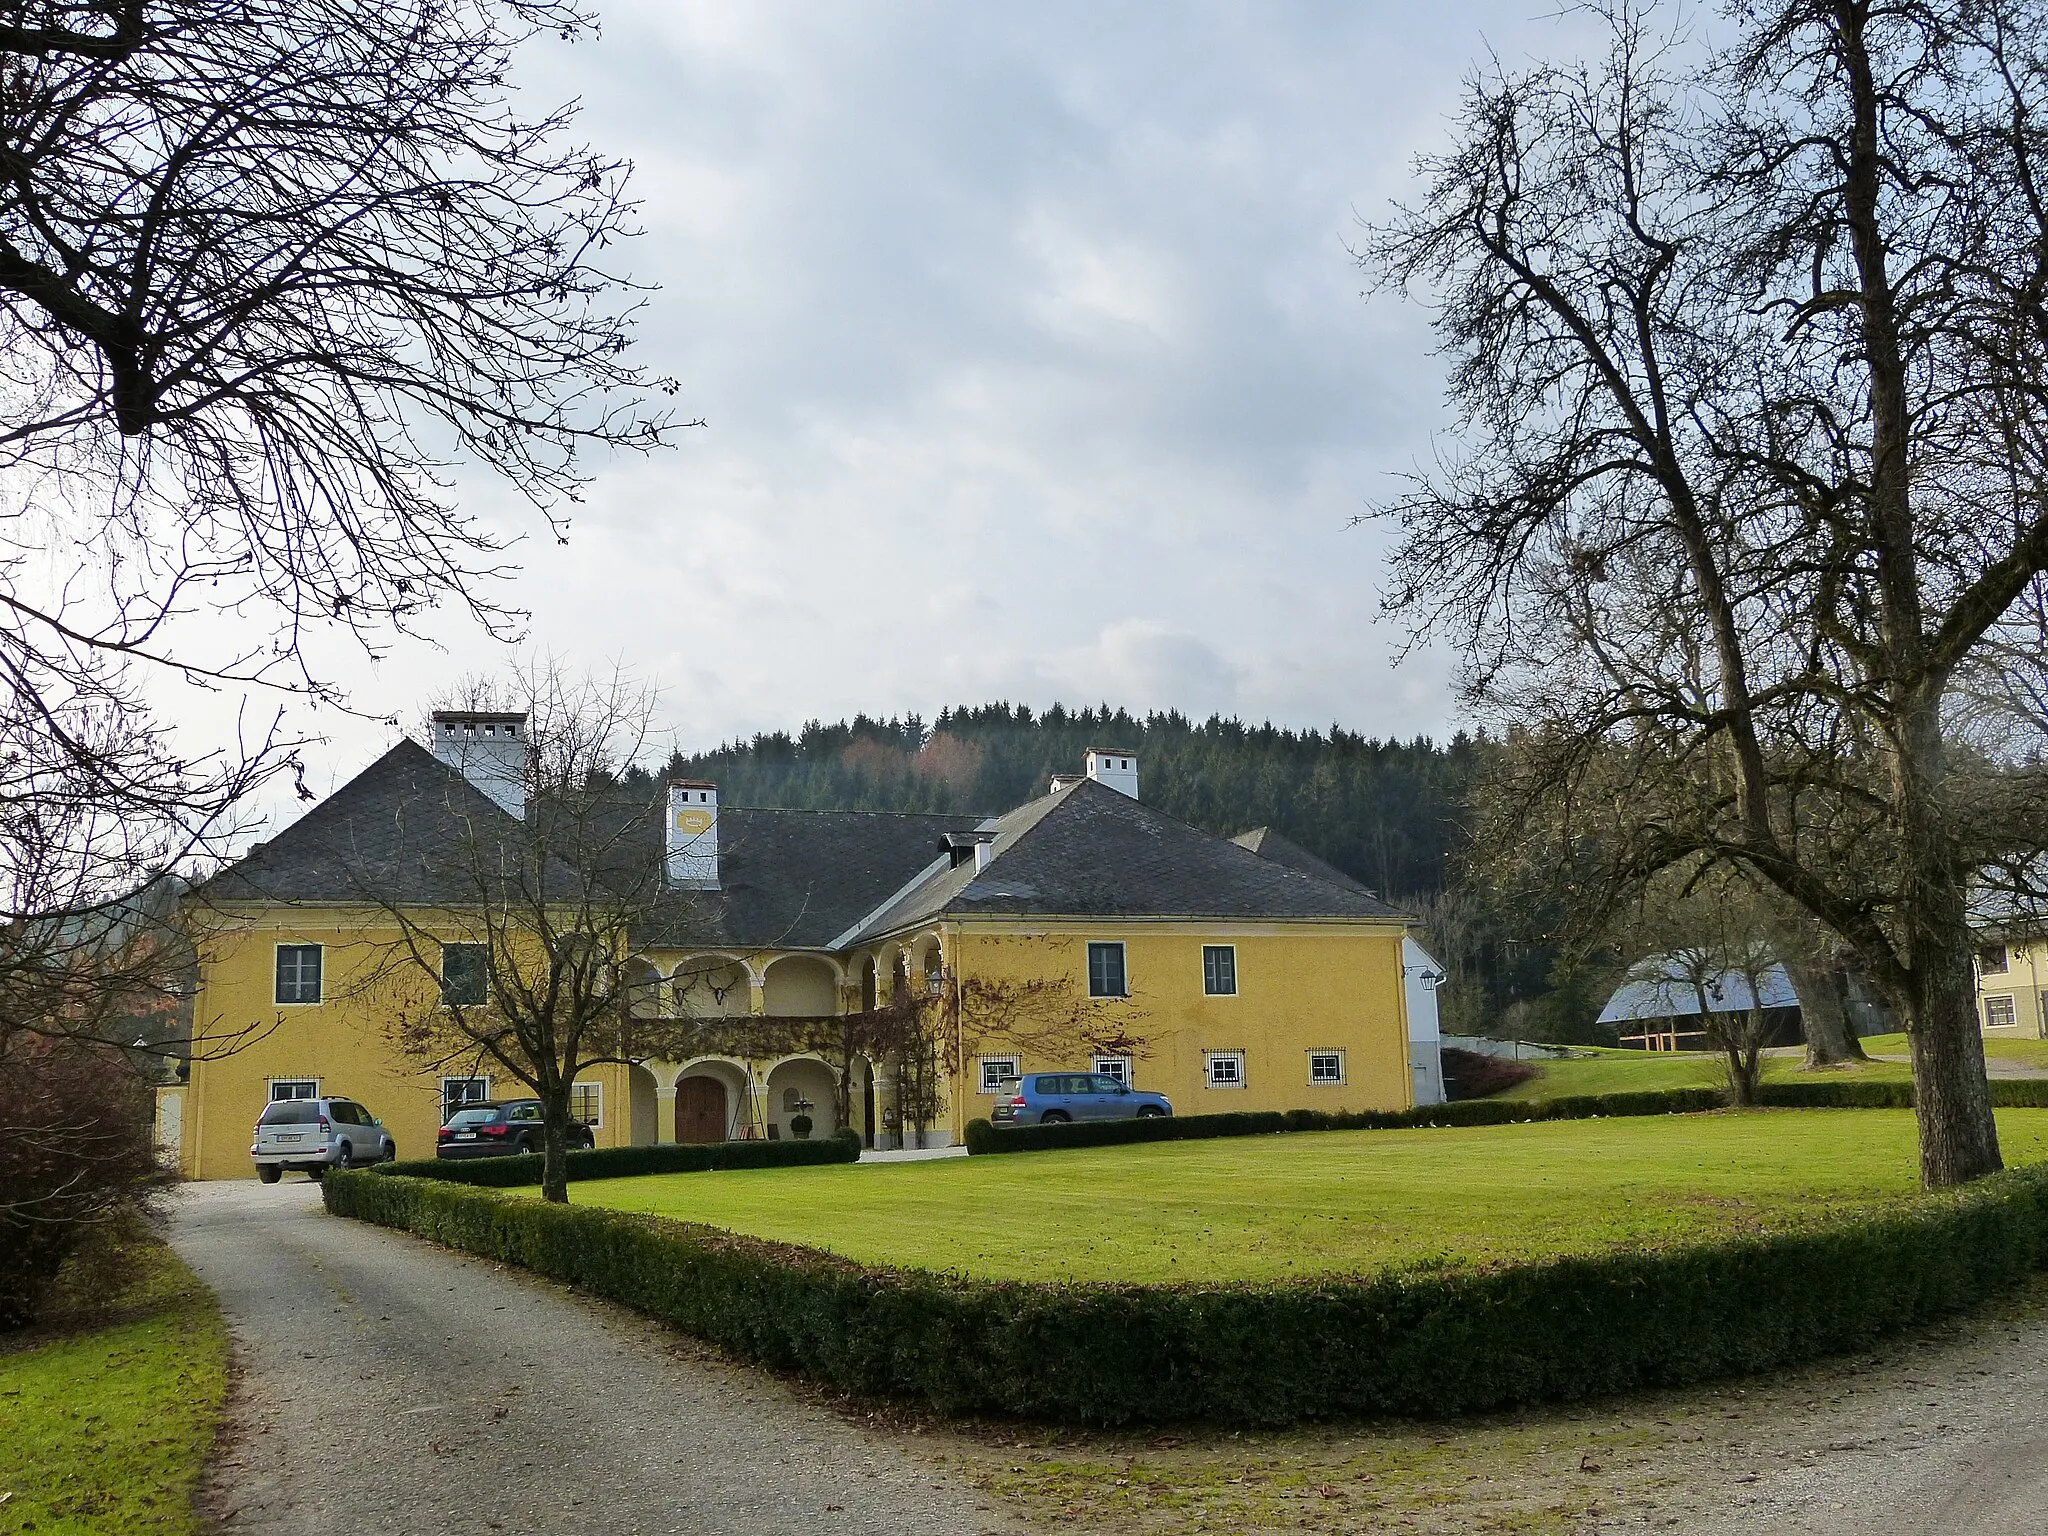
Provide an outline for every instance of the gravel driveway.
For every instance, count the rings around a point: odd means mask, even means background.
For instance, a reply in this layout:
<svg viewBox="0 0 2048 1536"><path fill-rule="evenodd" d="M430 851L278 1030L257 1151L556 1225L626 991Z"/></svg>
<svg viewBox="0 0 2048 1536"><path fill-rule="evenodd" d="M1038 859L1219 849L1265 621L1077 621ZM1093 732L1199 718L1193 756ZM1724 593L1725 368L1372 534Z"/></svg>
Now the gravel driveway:
<svg viewBox="0 0 2048 1536"><path fill-rule="evenodd" d="M325 1216L314 1185L294 1179L283 1184L211 1183L183 1187L172 1206L171 1243L218 1295L236 1345L237 1380L227 1438L210 1476L207 1502L225 1534L266 1529L362 1536L513 1532L689 1533L693 1536L814 1536L819 1530L913 1536L1017 1530L966 1485L894 1442L871 1436L758 1372L736 1367L630 1312L385 1229Z"/></svg>

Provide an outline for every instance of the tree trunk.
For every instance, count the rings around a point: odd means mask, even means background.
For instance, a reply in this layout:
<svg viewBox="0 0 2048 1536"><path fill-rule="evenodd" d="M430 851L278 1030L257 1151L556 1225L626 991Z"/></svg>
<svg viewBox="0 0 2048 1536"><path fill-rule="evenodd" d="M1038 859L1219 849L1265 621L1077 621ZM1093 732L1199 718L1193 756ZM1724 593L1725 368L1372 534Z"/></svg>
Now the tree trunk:
<svg viewBox="0 0 2048 1536"><path fill-rule="evenodd" d="M541 1185L543 1201L555 1203L566 1203L568 1199L566 1166L568 1114L568 1094L565 1086L542 1096L543 1132L542 1136L543 1166Z"/></svg>
<svg viewBox="0 0 2048 1536"><path fill-rule="evenodd" d="M1805 1066L1810 1069L1833 1066L1863 1057L1862 1049L1848 1020L1843 984L1835 969L1824 961L1788 946L1782 960L1799 998L1802 1030L1806 1045Z"/></svg>
<svg viewBox="0 0 2048 1536"><path fill-rule="evenodd" d="M1922 1182L1926 1188L1950 1187L2003 1168L1986 1075L1985 1058L1976 1010L1974 977L1964 928L1964 942L1946 953L1932 953L1913 971L1908 1026L1919 1135Z"/></svg>

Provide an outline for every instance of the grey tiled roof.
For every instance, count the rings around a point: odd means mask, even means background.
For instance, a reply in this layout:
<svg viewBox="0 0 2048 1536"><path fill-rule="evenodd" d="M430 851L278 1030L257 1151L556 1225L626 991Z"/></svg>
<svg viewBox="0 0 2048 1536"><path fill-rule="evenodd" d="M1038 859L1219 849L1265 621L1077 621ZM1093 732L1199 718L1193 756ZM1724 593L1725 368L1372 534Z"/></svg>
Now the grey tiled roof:
<svg viewBox="0 0 2048 1536"><path fill-rule="evenodd" d="M718 819L720 890L667 892L635 930L641 947L836 948L944 913L1257 919L1324 918L1399 919L1401 913L1299 849L1321 873L1207 834L1093 781L1085 780L998 817L723 808ZM477 899L476 865L498 856L511 866L526 840L515 820L416 742L403 741L294 824L200 887L199 900L293 903L375 900L416 905L458 905ZM657 887L662 861L662 802L640 791L618 798L609 827L585 835L597 879L625 900ZM947 833L992 832L992 862L978 873L970 859L955 868L941 846ZM557 859L549 863L549 891L588 899L594 882Z"/></svg>
<svg viewBox="0 0 2048 1536"><path fill-rule="evenodd" d="M456 905L477 900L479 868L510 858L516 864L517 824L495 803L416 742L406 738L285 830L206 882L194 895L200 901L296 903L374 901L411 905ZM548 868L550 893L568 896L583 883L565 864Z"/></svg>
<svg viewBox="0 0 2048 1536"><path fill-rule="evenodd" d="M718 818L720 890L676 893L654 915L637 944L662 947L823 948L936 859L945 832L972 830L982 818L958 815L722 808Z"/></svg>
<svg viewBox="0 0 2048 1536"><path fill-rule="evenodd" d="M1259 827L1235 836L1230 840L1263 858L1369 896L1378 894L1361 882L1269 827Z"/></svg>
<svg viewBox="0 0 2048 1536"><path fill-rule="evenodd" d="M1399 920L1404 914L1369 894L1261 857L1236 843L1209 835L1094 781L1084 780L986 824L997 833L989 866L978 874L971 862L956 868L938 868L867 922L848 942L873 937L938 916L975 914L1266 919L1346 918Z"/></svg>

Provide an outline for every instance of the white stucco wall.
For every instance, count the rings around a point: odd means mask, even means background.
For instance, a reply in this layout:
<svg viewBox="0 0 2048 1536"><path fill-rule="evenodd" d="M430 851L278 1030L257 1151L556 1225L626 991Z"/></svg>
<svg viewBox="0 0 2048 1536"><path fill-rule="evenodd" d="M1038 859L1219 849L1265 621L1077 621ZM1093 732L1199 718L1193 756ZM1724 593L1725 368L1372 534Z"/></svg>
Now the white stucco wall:
<svg viewBox="0 0 2048 1536"><path fill-rule="evenodd" d="M1416 1105L1442 1104L1445 1098L1441 1058L1441 1042L1436 987L1445 970L1411 937L1404 937L1402 947L1408 1021L1409 1053Z"/></svg>

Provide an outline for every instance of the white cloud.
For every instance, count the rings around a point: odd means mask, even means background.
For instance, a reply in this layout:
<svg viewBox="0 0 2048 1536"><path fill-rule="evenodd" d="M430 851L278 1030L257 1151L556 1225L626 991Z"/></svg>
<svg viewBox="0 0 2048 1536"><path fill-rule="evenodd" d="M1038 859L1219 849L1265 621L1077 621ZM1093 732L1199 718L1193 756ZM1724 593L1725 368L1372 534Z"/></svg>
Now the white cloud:
<svg viewBox="0 0 2048 1536"><path fill-rule="evenodd" d="M1405 184L1411 155L1440 143L1469 61L1485 49L1552 48L1559 29L1532 5L951 5L602 0L603 40L542 50L522 66L536 99L583 98L589 139L634 157L648 234L624 258L637 277L657 283L638 352L710 423L669 456L605 468L562 548L500 487L469 483L468 505L529 537L507 599L532 611L531 643L582 666L622 659L663 684L676 733L691 745L857 711L922 711L992 696L1222 712L1401 735L1456 728L1440 656L1390 667L1402 639L1375 619L1384 531L1351 524L1396 472L1430 458L1440 385L1421 311L1364 300L1345 242ZM382 667L337 660L371 714L411 714L450 677L503 659L452 617L430 645L402 644ZM352 773L389 735L383 727L335 717L315 782Z"/></svg>

